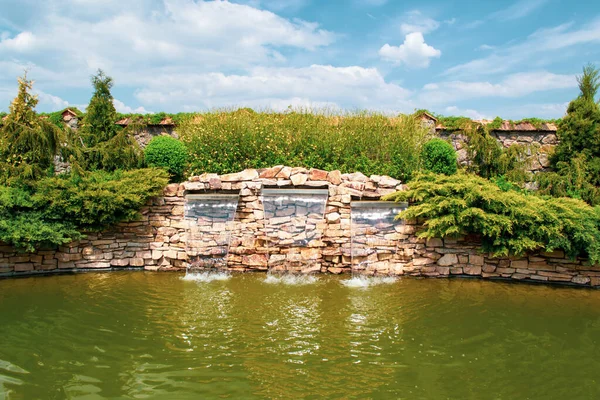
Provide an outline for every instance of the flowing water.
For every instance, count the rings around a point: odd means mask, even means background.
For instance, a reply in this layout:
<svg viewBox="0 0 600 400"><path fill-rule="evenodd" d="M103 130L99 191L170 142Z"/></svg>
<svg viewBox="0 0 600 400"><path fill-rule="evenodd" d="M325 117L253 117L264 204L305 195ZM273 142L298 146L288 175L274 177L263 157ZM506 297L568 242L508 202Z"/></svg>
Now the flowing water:
<svg viewBox="0 0 600 400"><path fill-rule="evenodd" d="M376 285L343 286L346 277L320 276L310 284L271 284L260 274L233 275L229 280L190 281L175 273L114 272L0 280L0 399L71 399L352 398L456 399L591 399L600 397L600 291L454 279L401 279Z"/></svg>

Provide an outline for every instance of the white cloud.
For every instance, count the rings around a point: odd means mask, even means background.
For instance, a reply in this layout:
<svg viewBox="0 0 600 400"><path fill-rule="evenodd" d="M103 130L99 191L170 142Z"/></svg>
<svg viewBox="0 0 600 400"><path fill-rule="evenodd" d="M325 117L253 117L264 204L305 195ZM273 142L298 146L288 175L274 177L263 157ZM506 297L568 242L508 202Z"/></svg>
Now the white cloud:
<svg viewBox="0 0 600 400"><path fill-rule="evenodd" d="M39 90L35 90L34 93L37 94L40 105L46 105L53 111L57 110L61 110L69 106L69 102L59 97Z"/></svg>
<svg viewBox="0 0 600 400"><path fill-rule="evenodd" d="M303 68L254 68L246 75L216 73L157 76L147 87L137 92L136 97L144 104L162 108L167 105L175 108L198 109L239 106L282 109L288 106L333 107L342 104L347 107L378 109L392 109L398 111L411 111L414 107L408 99L412 93L398 85L386 82L381 74L375 68L349 67L338 67L319 65Z"/></svg>
<svg viewBox="0 0 600 400"><path fill-rule="evenodd" d="M519 119L531 117L544 118L560 118L565 115L569 102L564 102L562 103L546 103L520 104L517 106L500 108L494 111L504 117L514 119Z"/></svg>
<svg viewBox="0 0 600 400"><path fill-rule="evenodd" d="M418 32L414 32L406 35L403 45L397 46L392 46L386 43L379 51L379 54L384 60L392 62L396 64L403 64L409 67L416 68L426 68L429 66L431 58L439 58L441 55L441 51L425 43L425 41L422 33Z"/></svg>
<svg viewBox="0 0 600 400"><path fill-rule="evenodd" d="M117 112L122 113L128 114L132 113L137 114L144 114L151 113L148 111L143 107L142 106L135 108L128 106L121 101L117 99L113 99L113 103Z"/></svg>
<svg viewBox="0 0 600 400"><path fill-rule="evenodd" d="M105 12L96 15L96 19L72 17L58 0L48 0L54 7L44 4L48 9L43 19L20 34L0 40L0 60L19 59L22 52L33 47L44 50L28 57L27 62L40 64L57 71L67 71L81 74L67 77L72 81L87 76L99 67L107 70L118 78L119 71L137 70L142 64L145 71L151 68L200 70L235 69L281 62L285 59L277 49L289 47L310 52L334 42L336 35L320 28L318 24L296 19L292 20L281 17L269 11L257 9L246 5L220 1L166 0L156 4L149 4L140 11L135 2L120 3L120 10L107 3ZM88 83L86 78L82 83Z"/></svg>
<svg viewBox="0 0 600 400"><path fill-rule="evenodd" d="M456 106L449 106L444 109L446 115L457 116L462 116L470 118L476 120L486 119L490 119L490 117L472 109L462 109Z"/></svg>
<svg viewBox="0 0 600 400"><path fill-rule="evenodd" d="M476 49L481 50L492 50L496 48L497 47L485 44L482 44Z"/></svg>
<svg viewBox="0 0 600 400"><path fill-rule="evenodd" d="M518 19L525 17L529 15L541 7L549 1L547 0L519 0L514 3L510 6L505 9L492 13L490 16L491 19L496 19L500 21L508 21Z"/></svg>
<svg viewBox="0 0 600 400"><path fill-rule="evenodd" d="M420 99L429 103L433 103L442 104L459 100L487 97L495 97L514 98L530 94L535 92L559 89L573 88L578 86L574 75L562 75L541 71L537 72L519 73L509 75L499 83L493 83L485 81L474 81L470 82L462 81L452 81L428 84L424 86L423 91L420 95Z"/></svg>
<svg viewBox="0 0 600 400"><path fill-rule="evenodd" d="M401 32L405 35L416 32L421 32L419 33L426 34L432 32L439 28L439 22L435 20L428 17L423 16L421 12L417 10L413 10L405 14L402 19L403 21L400 26ZM454 21L451 21L450 24L454 23Z"/></svg>
<svg viewBox="0 0 600 400"><path fill-rule="evenodd" d="M538 61L545 55L549 55L553 61L570 56L565 52L557 52L557 50L567 49L578 45L600 43L600 17L590 23L574 30L572 24L564 24L556 27L537 30L521 43L503 48L498 48L488 56L457 65L447 70L444 74L457 77L472 77L478 75L504 73L532 61Z"/></svg>
<svg viewBox="0 0 600 400"><path fill-rule="evenodd" d="M25 52L33 49L36 41L34 36L30 31L26 31L18 34L13 38L12 38L6 34L2 34L2 38L0 41L0 51L4 50L17 52L18 53Z"/></svg>

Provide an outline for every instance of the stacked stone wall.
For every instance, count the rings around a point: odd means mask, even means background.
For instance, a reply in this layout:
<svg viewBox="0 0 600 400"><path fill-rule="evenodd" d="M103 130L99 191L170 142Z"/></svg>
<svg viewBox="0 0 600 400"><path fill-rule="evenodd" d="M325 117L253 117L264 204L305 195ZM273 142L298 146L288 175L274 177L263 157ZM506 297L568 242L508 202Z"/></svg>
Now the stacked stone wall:
<svg viewBox="0 0 600 400"><path fill-rule="evenodd" d="M377 200L382 196L403 188L400 182L387 176L366 176L360 173L346 174L334 171L277 166L273 168L224 175L206 174L192 178L187 182L167 186L162 197L152 199L142 211L139 221L120 224L104 232L88 234L86 238L55 249L44 249L32 254L18 252L10 246L0 245L0 276L7 276L66 271L141 268L151 271L184 271L189 263L188 244L191 222L185 219L185 195L196 193L240 193L239 201L232 227L227 268L232 271L265 271L270 268L290 270L303 273L324 272L339 274L352 271L351 202L358 200ZM355 255L354 267L367 260L361 273L438 277L463 276L566 283L600 287L600 265L590 266L583 260L568 260L561 251L531 254L521 258L495 257L482 253L480 241L475 237L424 240L417 237L420 226L414 221L404 221L385 233L385 242L373 245L374 250ZM328 195L324 216L317 218L311 214L309 222L315 236L303 238L307 231L279 230L275 224L266 225L261 193L264 188L327 188ZM280 216L280 224L294 224L294 213ZM300 246L296 246L297 240L304 240Z"/></svg>
<svg viewBox="0 0 600 400"><path fill-rule="evenodd" d="M506 149L514 144L526 146L528 150L528 160L527 171L534 173L550 170L550 157L558 143L558 139L556 131L544 131L540 130L528 131L516 131L494 130L489 133ZM450 140L457 152L459 162L463 165L469 162L467 151L465 145L467 138L464 134L454 131L438 131L437 135L442 138Z"/></svg>

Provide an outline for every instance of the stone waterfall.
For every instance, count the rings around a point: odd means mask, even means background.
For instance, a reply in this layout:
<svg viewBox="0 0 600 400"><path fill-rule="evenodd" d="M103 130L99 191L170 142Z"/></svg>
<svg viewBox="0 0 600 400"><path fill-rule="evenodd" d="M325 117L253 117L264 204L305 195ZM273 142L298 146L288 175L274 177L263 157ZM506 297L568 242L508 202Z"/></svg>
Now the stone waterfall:
<svg viewBox="0 0 600 400"><path fill-rule="evenodd" d="M390 260L394 258L398 250L397 246L399 237L403 235L402 227L403 221L395 219L399 212L407 208L408 204L382 201L352 201L351 206L351 262L353 275L372 275L376 273L385 275L393 272Z"/></svg>
<svg viewBox="0 0 600 400"><path fill-rule="evenodd" d="M186 196L184 215L189 225L186 249L188 256L187 273L195 273L203 271L213 271L226 270L232 231L240 194L191 194Z"/></svg>
<svg viewBox="0 0 600 400"><path fill-rule="evenodd" d="M320 271L321 265L321 233L325 225L324 217L326 204L328 197L328 189L262 189L262 201L264 209L264 226L268 249L268 267L270 272L307 273Z"/></svg>

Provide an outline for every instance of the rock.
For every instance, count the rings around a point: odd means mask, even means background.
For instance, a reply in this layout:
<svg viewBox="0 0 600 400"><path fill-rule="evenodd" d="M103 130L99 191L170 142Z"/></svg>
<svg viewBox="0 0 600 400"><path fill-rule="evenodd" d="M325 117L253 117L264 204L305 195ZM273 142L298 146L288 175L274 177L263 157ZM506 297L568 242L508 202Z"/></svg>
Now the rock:
<svg viewBox="0 0 600 400"><path fill-rule="evenodd" d="M262 171L259 176L260 178L269 179L275 178L280 171L282 170L283 166L284 165L280 165L270 168L268 168Z"/></svg>
<svg viewBox="0 0 600 400"><path fill-rule="evenodd" d="M572 278L572 282L577 284L584 285L590 283L590 279L589 277L581 276L576 276Z"/></svg>
<svg viewBox="0 0 600 400"><path fill-rule="evenodd" d="M32 263L17 263L19 264L14 264L14 271L17 272L22 272L33 271L34 269L34 264Z"/></svg>
<svg viewBox="0 0 600 400"><path fill-rule="evenodd" d="M328 172L323 170L311 168L309 171L309 175L308 179L312 181L323 181L327 180L328 174Z"/></svg>
<svg viewBox="0 0 600 400"><path fill-rule="evenodd" d="M284 167L277 173L276 178L280 179L284 179L286 180L290 178L292 169L293 168L285 166L287 167Z"/></svg>
<svg viewBox="0 0 600 400"><path fill-rule="evenodd" d="M446 254L436 262L440 266L452 266L458 264L458 259L456 255L457 254Z"/></svg>
<svg viewBox="0 0 600 400"><path fill-rule="evenodd" d="M243 264L247 266L266 267L267 265L267 256L264 254L254 254L250 255L247 255L243 256L242 261Z"/></svg>
<svg viewBox="0 0 600 400"><path fill-rule="evenodd" d="M426 246L429 247L443 247L443 243L442 239L438 238L430 238L432 239L427 239Z"/></svg>
<svg viewBox="0 0 600 400"><path fill-rule="evenodd" d="M132 266L137 266L139 267L144 266L144 259L142 258L132 258L129 260L129 264Z"/></svg>
<svg viewBox="0 0 600 400"><path fill-rule="evenodd" d="M221 182L232 182L251 181L260 177L256 169L247 169L241 172L223 175L221 177Z"/></svg>
<svg viewBox="0 0 600 400"><path fill-rule="evenodd" d="M326 215L326 218L329 223L334 223L339 221L340 219L340 214L337 212L333 212Z"/></svg>
<svg viewBox="0 0 600 400"><path fill-rule="evenodd" d="M308 180L308 176L305 174L295 174L297 175L292 175L291 178L290 178L293 185L296 186L304 185L307 181Z"/></svg>
<svg viewBox="0 0 600 400"><path fill-rule="evenodd" d="M188 191L195 191L204 190L205 188L205 183L199 182L185 182L183 185L185 190Z"/></svg>
<svg viewBox="0 0 600 400"><path fill-rule="evenodd" d="M464 274L471 275L481 275L482 271L482 267L480 266L464 266L463 269Z"/></svg>
<svg viewBox="0 0 600 400"><path fill-rule="evenodd" d="M470 256L469 254L469 263L473 265L477 265L482 266L484 265L484 257L480 255L475 255L471 254ZM492 272L490 271L485 271L488 272Z"/></svg>
<svg viewBox="0 0 600 400"><path fill-rule="evenodd" d="M335 185L337 185L341 184L342 180L341 176L341 172L338 170L333 170L335 171L330 171L328 175L327 176L327 180L331 183Z"/></svg>
<svg viewBox="0 0 600 400"><path fill-rule="evenodd" d="M124 267L129 265L129 259L114 259L110 261L111 266L121 267Z"/></svg>
<svg viewBox="0 0 600 400"><path fill-rule="evenodd" d="M386 188L394 188L402 183L400 181L396 179L395 179L388 176L381 176L380 180L379 181L379 187Z"/></svg>
<svg viewBox="0 0 600 400"><path fill-rule="evenodd" d="M179 189L179 184L177 183L173 183L175 184L170 184L166 186L163 192L163 195L167 197L171 197L176 196Z"/></svg>
<svg viewBox="0 0 600 400"><path fill-rule="evenodd" d="M528 268L529 263L528 260L513 260L511 263L511 267L517 269L524 269Z"/></svg>
<svg viewBox="0 0 600 400"><path fill-rule="evenodd" d="M368 181L369 180L365 175L360 172L354 172L356 173L348 174L348 180L352 182L359 182L363 183Z"/></svg>
<svg viewBox="0 0 600 400"><path fill-rule="evenodd" d="M110 266L111 266L109 262L93 262L91 263L83 264L78 267L83 268L100 269L103 268L110 268Z"/></svg>
<svg viewBox="0 0 600 400"><path fill-rule="evenodd" d="M413 266L421 266L435 263L435 260L434 260L430 258L414 258L412 261Z"/></svg>

